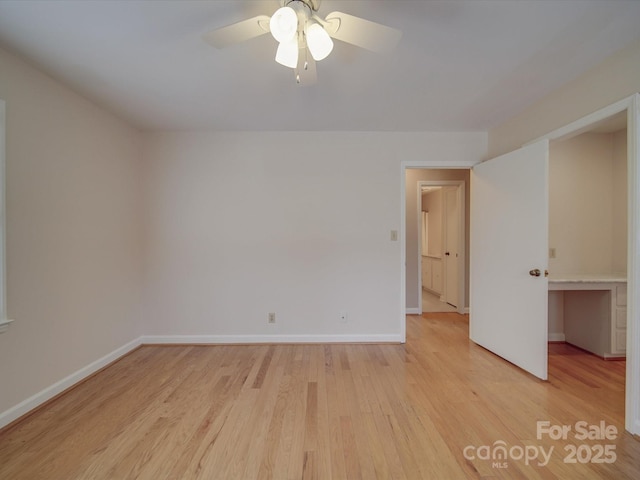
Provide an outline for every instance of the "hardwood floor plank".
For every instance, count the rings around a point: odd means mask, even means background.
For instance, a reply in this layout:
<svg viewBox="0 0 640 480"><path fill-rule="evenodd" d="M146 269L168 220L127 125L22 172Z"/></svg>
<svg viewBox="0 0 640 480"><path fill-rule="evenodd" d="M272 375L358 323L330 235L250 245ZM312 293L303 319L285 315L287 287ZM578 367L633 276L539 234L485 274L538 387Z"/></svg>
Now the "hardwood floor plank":
<svg viewBox="0 0 640 480"><path fill-rule="evenodd" d="M177 456L174 452L175 461L171 468L168 468L166 478L177 478L185 472L189 471L193 472L197 464L196 458L199 453L202 454L202 447L208 444L207 438L212 435L217 435L217 433L222 426L226 413L231 407L231 403L228 399L232 398L231 379L227 374L219 378L212 390L216 395L208 398L204 404L209 406L204 409L204 414L199 417L197 417L191 435L182 445L181 451Z"/></svg>
<svg viewBox="0 0 640 480"><path fill-rule="evenodd" d="M538 479L640 479L640 441L624 431L625 361L605 361L566 344L549 345L549 381L540 381L468 340L468 318L454 313L408 316L406 345L349 345L143 346L9 428L0 432L0 479L203 479L212 480L293 479L441 479L515 478ZM591 457L598 445L608 445L615 457L611 464L586 461L566 462L572 445ZM576 439L578 421L597 429L601 423L618 431L613 439ZM539 421L570 430L566 438L555 438L537 431ZM514 449L515 457L500 463L488 453L498 444ZM517 452L550 452L545 464L538 464L542 457L525 461Z"/></svg>
<svg viewBox="0 0 640 480"><path fill-rule="evenodd" d="M332 459L331 454L331 435L329 417L329 403L327 395L326 354L326 349L322 346L318 346L317 350L318 359L317 392L317 437L316 454L315 458L318 469L318 479L330 479Z"/></svg>
<svg viewBox="0 0 640 480"><path fill-rule="evenodd" d="M296 371L295 382L296 390L289 406L293 411L294 414L289 425L290 433L290 440L288 448L289 452L289 463L288 472L286 478L301 478L303 473L304 461L304 448L305 424L307 401L307 388L306 377L304 373L304 366L308 364L308 356L305 359L304 348L300 350L303 354L300 363L300 368Z"/></svg>
<svg viewBox="0 0 640 480"><path fill-rule="evenodd" d="M318 386L317 382L309 382L307 385L306 406L304 426L304 436L303 449L306 451L316 451L318 443Z"/></svg>
<svg viewBox="0 0 640 480"><path fill-rule="evenodd" d="M394 440L391 425L389 421L389 415L379 414L373 414L373 420L378 434L378 438L382 446L386 462L389 467L390 474L389 478L401 480L408 478L405 472L401 457L398 452L398 446Z"/></svg>
<svg viewBox="0 0 640 480"><path fill-rule="evenodd" d="M276 363L277 354L275 354L273 365L266 374L253 411L247 425L247 430L245 434L250 440L246 449L237 449L236 454L231 461L238 470L230 474L229 478L234 478L237 474L239 478L253 479L258 478L263 453L269 440L269 429L271 425L271 420L276 413L278 397L278 389L284 373L284 368Z"/></svg>
<svg viewBox="0 0 640 480"><path fill-rule="evenodd" d="M360 407L360 403L356 391L354 379L352 375L345 375L344 380L345 396L348 402L348 409L349 413L347 417L342 417L350 419L348 425L350 438L353 438L359 467L359 473L363 478L368 479L375 478L375 472L373 468L370 452L369 439L364 428Z"/></svg>
<svg viewBox="0 0 640 480"><path fill-rule="evenodd" d="M343 450L343 454L345 462L346 474L344 478L353 479L362 479L361 467L358 456L355 436L352 425L352 419L348 416L342 416L340 419L340 428L342 436Z"/></svg>
<svg viewBox="0 0 640 480"><path fill-rule="evenodd" d="M280 366L282 372L280 384L278 390L276 403L271 417L262 454L262 458L256 479L265 480L274 478L274 473L277 457L278 450L281 440L282 429L285 412L288 408L289 386L290 377L284 375L284 367ZM248 474L247 478L252 478Z"/></svg>
<svg viewBox="0 0 640 480"><path fill-rule="evenodd" d="M252 388L261 388L264 378L272 360L275 347L271 346L267 351L263 359L255 379L253 383Z"/></svg>
<svg viewBox="0 0 640 480"><path fill-rule="evenodd" d="M339 387L336 375L326 375L326 395L328 410L328 429L330 436L329 441L331 457L331 473L332 477L338 479L347 478L345 458L343 453L344 449L340 419L342 414L340 406L344 406L339 397L341 391Z"/></svg>
<svg viewBox="0 0 640 480"><path fill-rule="evenodd" d="M316 458L316 451L305 451L303 459L303 473L301 478L304 480L316 480L322 478L318 476L318 470L315 458Z"/></svg>

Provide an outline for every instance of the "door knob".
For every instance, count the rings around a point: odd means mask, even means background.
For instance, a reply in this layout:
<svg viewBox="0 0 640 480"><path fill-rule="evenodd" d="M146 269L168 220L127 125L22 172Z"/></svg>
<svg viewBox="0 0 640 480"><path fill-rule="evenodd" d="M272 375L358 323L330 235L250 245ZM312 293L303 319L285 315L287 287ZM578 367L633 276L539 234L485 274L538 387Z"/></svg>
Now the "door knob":
<svg viewBox="0 0 640 480"><path fill-rule="evenodd" d="M529 273L532 276L539 277L541 275L541 271L538 269L532 269L534 270L530 270Z"/></svg>
<svg viewBox="0 0 640 480"><path fill-rule="evenodd" d="M450 255L450 252L445 252L445 255L448 256Z"/></svg>

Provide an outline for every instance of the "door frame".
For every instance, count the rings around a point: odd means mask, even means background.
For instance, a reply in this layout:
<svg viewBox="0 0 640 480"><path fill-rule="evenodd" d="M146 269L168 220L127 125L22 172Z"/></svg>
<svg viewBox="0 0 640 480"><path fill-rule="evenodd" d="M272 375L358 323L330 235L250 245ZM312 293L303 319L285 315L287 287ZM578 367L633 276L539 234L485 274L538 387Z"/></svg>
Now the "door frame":
<svg viewBox="0 0 640 480"><path fill-rule="evenodd" d="M401 183L400 194L400 267L400 305L399 328L401 343L406 343L406 317L407 313L406 302L406 206L407 201L406 194L406 169L469 169L479 162L458 160L454 161L416 161L402 161L400 167L400 179Z"/></svg>
<svg viewBox="0 0 640 480"><path fill-rule="evenodd" d="M564 140L588 131L595 124L621 112L627 111L627 183L628 187L627 198L628 208L627 227L627 332L625 406L625 429L634 434L640 435L640 94L637 93L594 112L562 127L556 129L526 144L546 139L551 142Z"/></svg>
<svg viewBox="0 0 640 480"><path fill-rule="evenodd" d="M6 161L6 102L0 98L0 334L8 330L9 326L12 321L7 318L7 305L6 301L7 295L6 266L6 189L5 181Z"/></svg>
<svg viewBox="0 0 640 480"><path fill-rule="evenodd" d="M466 241L465 222L466 218L465 211L465 182L461 181L454 191L456 204L455 217L455 221L450 223L456 224L456 264L455 273L457 281L455 288L457 292L456 297L456 306L458 313L465 313L464 305L466 301L464 294L465 278L465 251ZM444 302L447 304L451 294L448 287L449 263L452 257L447 257L447 252L449 244L449 233L450 229L449 220L449 202L447 197L449 190L445 189L443 198L444 202L444 232L443 247L445 251L443 266L444 275L443 276L444 285L443 292Z"/></svg>
<svg viewBox="0 0 640 480"><path fill-rule="evenodd" d="M535 139L528 144L544 139L551 141L563 139L583 133L596 123L626 110L627 115L628 235L627 272L628 291L627 302L627 346L625 402L625 429L634 434L640 435L640 93L626 98ZM400 172L401 189L400 206L400 229L402 241L400 247L400 331L402 342L406 342L406 170L413 168L453 169L460 168L471 168L479 162L451 161L402 161Z"/></svg>
<svg viewBox="0 0 640 480"><path fill-rule="evenodd" d="M466 199L465 194L466 182L463 180L419 180L417 183L417 225L420 226L421 222L422 194L420 194L422 186L427 186L456 187L456 192L459 208L457 219L458 223L458 249L460 253L458 260L458 279L457 283L458 297L458 301L457 312L461 314L467 313L466 307L465 282L465 258L466 245L465 240L466 236L465 225L466 221L465 208ZM422 239L422 229L418 227L418 292L422 294L422 277L421 273L422 261L421 251ZM423 313L422 302L420 299L419 308L419 314ZM443 277L443 291L441 299L445 294L444 285L445 280Z"/></svg>

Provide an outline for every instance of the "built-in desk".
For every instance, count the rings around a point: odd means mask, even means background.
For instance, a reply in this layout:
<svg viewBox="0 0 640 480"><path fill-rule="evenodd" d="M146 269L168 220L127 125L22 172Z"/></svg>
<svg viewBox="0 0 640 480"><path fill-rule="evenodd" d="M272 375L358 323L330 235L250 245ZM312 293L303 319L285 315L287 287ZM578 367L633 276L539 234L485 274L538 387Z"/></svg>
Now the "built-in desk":
<svg viewBox="0 0 640 480"><path fill-rule="evenodd" d="M573 274L569 275L552 275L549 279L549 291L562 291L564 333L566 342L577 346L605 358L622 357L626 354L626 275L620 274L586 275Z"/></svg>

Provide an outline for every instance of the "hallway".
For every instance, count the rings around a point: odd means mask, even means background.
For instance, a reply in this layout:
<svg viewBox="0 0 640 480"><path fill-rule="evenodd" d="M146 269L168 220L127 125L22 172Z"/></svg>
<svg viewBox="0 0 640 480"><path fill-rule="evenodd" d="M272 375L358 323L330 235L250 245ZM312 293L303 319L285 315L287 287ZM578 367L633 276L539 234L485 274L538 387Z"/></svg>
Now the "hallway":
<svg viewBox="0 0 640 480"><path fill-rule="evenodd" d="M441 301L439 296L423 289L422 292L422 308L423 312L427 313L440 312L457 312L456 308L446 303Z"/></svg>

